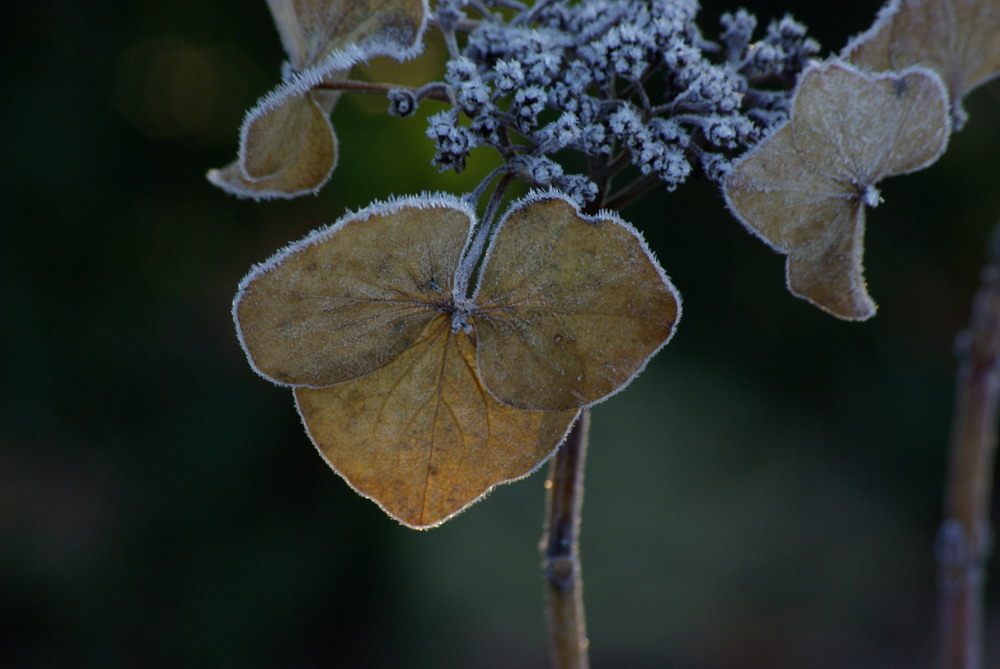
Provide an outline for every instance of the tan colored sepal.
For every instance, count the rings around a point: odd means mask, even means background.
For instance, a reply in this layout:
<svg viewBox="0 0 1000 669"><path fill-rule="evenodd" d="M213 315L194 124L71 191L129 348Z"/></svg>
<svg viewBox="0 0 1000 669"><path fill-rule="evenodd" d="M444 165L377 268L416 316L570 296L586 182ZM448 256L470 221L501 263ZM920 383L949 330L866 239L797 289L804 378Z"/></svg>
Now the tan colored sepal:
<svg viewBox="0 0 1000 669"><path fill-rule="evenodd" d="M414 343L450 296L456 265L472 224L471 213L439 201L423 206L405 206L360 213L314 233L253 270L242 282L233 307L240 338L256 370L274 382L291 385L320 387L355 379L378 369Z"/></svg>
<svg viewBox="0 0 1000 669"><path fill-rule="evenodd" d="M560 410L590 405L621 389L670 338L680 314L680 298L634 229L611 214L584 218L572 204L559 197L539 196L514 208L501 225L487 259L476 301L478 313L473 320L479 341L479 365L486 386L503 404L528 409Z"/></svg>
<svg viewBox="0 0 1000 669"><path fill-rule="evenodd" d="M232 308L239 338L253 368L271 381L292 386L308 434L329 463L356 489L410 527L429 527L444 521L498 485L530 473L554 452L579 410L623 388L670 337L680 313L680 299L636 231L610 214L586 217L562 195L552 192L527 196L498 225L491 248L480 258L489 228L475 225L475 213L466 200L444 195L411 197L374 205L315 232L252 269L240 285ZM466 294L474 270L486 268L475 295Z"/></svg>
<svg viewBox="0 0 1000 669"><path fill-rule="evenodd" d="M847 321L871 318L877 309L867 291L863 275L864 206L877 204L880 198L874 186L885 177L908 173L930 165L944 151L950 131L947 97L939 76L924 68L911 68L901 73L865 74L846 64L835 61L807 68L795 93L791 119L738 161L724 184L724 193L731 211L752 231L775 249L787 255L786 272L790 292Z"/></svg>
<svg viewBox="0 0 1000 669"><path fill-rule="evenodd" d="M874 71L901 70L913 65L921 65L932 69L941 76L949 92L956 127L960 127L966 118L960 102L973 89L1000 74L1000 0L893 0L881 12L871 28L853 39L842 51L842 58L862 68Z"/></svg>
<svg viewBox="0 0 1000 669"><path fill-rule="evenodd" d="M413 46L422 39L428 8L425 0L267 0L283 46L289 60L297 70L320 67L330 54L351 45L364 45L371 42L377 43L380 54L394 57L400 60L413 56Z"/></svg>
<svg viewBox="0 0 1000 669"><path fill-rule="evenodd" d="M337 140L328 117L340 93L316 88L346 78L354 65L381 55L403 61L421 53L428 8L426 0L267 0L287 56L282 83L265 96L248 112L241 129L238 161L223 168L210 170L206 176L211 183L234 195L256 199L289 198L316 192L328 181L337 163Z"/></svg>
<svg viewBox="0 0 1000 669"><path fill-rule="evenodd" d="M577 410L554 412L526 411L503 406L484 389L476 371L476 352L470 334L452 331L450 320L441 313L429 323L419 339L386 366L358 380L321 389L295 388L296 404L308 433L324 459L358 492L379 504L388 514L412 528L429 528L441 523L484 496L492 487L530 474L551 456L577 415Z"/></svg>
<svg viewBox="0 0 1000 669"><path fill-rule="evenodd" d="M290 98L282 106L261 114L246 124L240 159L219 170L210 170L207 176L210 182L237 196L259 199L290 198L317 192L329 179L337 163L337 139L327 114L335 102L321 104L322 94L318 92Z"/></svg>

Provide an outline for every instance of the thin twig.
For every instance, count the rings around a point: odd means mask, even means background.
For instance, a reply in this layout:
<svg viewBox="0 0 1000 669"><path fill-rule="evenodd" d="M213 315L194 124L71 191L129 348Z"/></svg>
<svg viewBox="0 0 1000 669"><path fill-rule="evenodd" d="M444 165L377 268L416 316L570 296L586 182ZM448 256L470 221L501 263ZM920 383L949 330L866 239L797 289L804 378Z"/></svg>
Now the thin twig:
<svg viewBox="0 0 1000 669"><path fill-rule="evenodd" d="M997 438L997 414L1000 397L1000 375L997 368L1000 355L1000 223L993 233L993 248L989 265L983 270L981 287L975 296L969 328L960 335L956 344L959 360L958 387L950 449L950 470L945 502L945 518L938 534L937 551L939 566L939 617L943 669L978 669L982 667L982 618L985 566L992 544L989 510L993 484L993 467Z"/></svg>
<svg viewBox="0 0 1000 669"><path fill-rule="evenodd" d="M494 228L494 219L508 187L513 177L509 174L504 174L488 200L484 213L472 238L459 261L459 265L455 275L454 295L458 298L467 298L473 295L483 269L484 253Z"/></svg>
<svg viewBox="0 0 1000 669"><path fill-rule="evenodd" d="M358 81L354 80L322 82L316 85L312 89L329 90L338 90L357 93L362 93L386 95L393 89L407 89L421 93L421 97L448 103L449 99L445 88L424 90L425 86L421 89L395 84Z"/></svg>
<svg viewBox="0 0 1000 669"><path fill-rule="evenodd" d="M583 476L590 420L589 410L584 410L552 461L546 484L546 513L545 531L541 544L545 582L545 599L551 658L553 669L585 669L589 667L587 635L582 594L582 578L579 553L579 531L583 493Z"/></svg>
<svg viewBox="0 0 1000 669"><path fill-rule="evenodd" d="M655 174L647 174L640 177L624 187L619 191L608 197L606 207L616 211L620 211L643 195L659 186L661 182L660 178Z"/></svg>
<svg viewBox="0 0 1000 669"><path fill-rule="evenodd" d="M552 0L536 0L533 6L512 19L511 23L512 25L523 24L527 25L531 23L539 12L552 2Z"/></svg>

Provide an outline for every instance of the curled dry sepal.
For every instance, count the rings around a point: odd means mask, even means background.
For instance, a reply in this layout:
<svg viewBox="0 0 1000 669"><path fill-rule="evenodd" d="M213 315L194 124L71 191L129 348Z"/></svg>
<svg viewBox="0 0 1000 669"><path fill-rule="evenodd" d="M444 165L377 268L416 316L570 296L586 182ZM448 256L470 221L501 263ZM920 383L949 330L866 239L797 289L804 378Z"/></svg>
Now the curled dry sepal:
<svg viewBox="0 0 1000 669"><path fill-rule="evenodd" d="M874 206L881 201L875 184L883 178L920 169L934 162L944 149L951 129L959 129L967 119L961 101L972 89L1000 74L1000 0L890 0L881 10L872 27L851 40L841 52L841 60L808 67L794 92L792 118L736 162L723 187L729 208L752 231L777 250L788 255L786 271L790 291L841 318L860 321L875 314L875 306L866 289L862 265L865 205Z"/></svg>
<svg viewBox="0 0 1000 669"><path fill-rule="evenodd" d="M793 97L792 118L738 161L723 186L728 207L750 230L778 251L787 254L786 271L789 291L848 321L866 319L875 314L875 305L867 291L862 266L865 209L882 201L875 186L883 178L915 171L931 164L945 149L950 131L948 97L939 76L925 67L912 67L899 72L867 74L844 62L834 61L811 66L803 73Z"/></svg>
<svg viewBox="0 0 1000 669"><path fill-rule="evenodd" d="M913 65L922 65L938 72L948 89L956 130L966 121L961 104L962 98L972 90L1000 74L1000 0L892 0L883 7L871 28L853 39L842 51L841 57L861 68L876 71L900 70Z"/></svg>
<svg viewBox="0 0 1000 669"><path fill-rule="evenodd" d="M528 475L553 454L580 410L622 389L671 337L681 312L679 296L636 230L609 212L585 217L562 193L533 193L513 205L491 234L464 200L445 195L409 197L374 205L318 230L254 268L241 283L232 308L240 339L254 370L275 383L293 387L297 408L312 440L331 467L355 489L408 527L425 528L439 524L486 494L493 486Z"/></svg>
<svg viewBox="0 0 1000 669"><path fill-rule="evenodd" d="M208 172L207 177L212 183L237 196L257 199L288 198L318 191L328 180L337 162L337 139L328 117L339 96L339 92L313 89L318 85L344 79L352 66L377 55L390 56L402 61L421 52L428 8L425 0L267 0L288 59L285 65L283 82L260 100L246 115L241 129L238 159L226 167Z"/></svg>

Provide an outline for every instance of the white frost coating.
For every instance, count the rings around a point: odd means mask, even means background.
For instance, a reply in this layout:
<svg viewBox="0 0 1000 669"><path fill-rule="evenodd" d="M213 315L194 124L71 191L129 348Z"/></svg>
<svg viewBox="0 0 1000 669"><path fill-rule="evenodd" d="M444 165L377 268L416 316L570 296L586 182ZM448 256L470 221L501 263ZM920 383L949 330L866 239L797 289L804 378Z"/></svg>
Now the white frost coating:
<svg viewBox="0 0 1000 669"><path fill-rule="evenodd" d="M848 60L851 52L860 45L868 41L887 23L900 11L900 0L891 0L880 8L872 25L866 30L852 37L842 49L839 55L841 59Z"/></svg>
<svg viewBox="0 0 1000 669"><path fill-rule="evenodd" d="M546 200L559 199L569 204L580 218L590 223L609 222L622 226L637 239L641 248L677 304L677 315L668 335L655 349L651 351L633 373L616 388L607 394L591 402L581 405L581 410L600 403L622 391L645 369L651 359L673 338L682 315L682 298L657 259L640 232L631 224L619 217L617 213L610 210L600 210L593 216L583 214L573 200L559 190L551 188L546 190L532 190L524 197L512 203L495 228L484 253L480 271L476 286L476 293L471 297L474 303L481 283L481 275L488 263L496 240L508 218L516 211ZM484 386L494 399L503 404L485 384ZM477 374L483 378L478 366L477 356Z"/></svg>
<svg viewBox="0 0 1000 669"><path fill-rule="evenodd" d="M474 209L462 199L447 193L425 193L418 195L395 196L383 201L377 201L355 212L348 212L335 222L314 230L301 239L290 243L276 252L266 260L253 265L249 271L240 282L232 303L231 312L238 340L252 369L260 376L277 385L285 387L310 387L304 384L291 384L280 381L265 374L255 364L245 339L237 313L238 305L245 294L250 283L280 265L289 257L314 244L327 241L342 228L350 223L367 220L373 216L391 215L405 208L430 209L438 208L456 210L467 216L470 222L466 241L467 245L471 235L476 217Z"/></svg>
<svg viewBox="0 0 1000 669"><path fill-rule="evenodd" d="M293 394L295 406L301 422L315 449L331 469L347 483L352 490L362 497L374 502L381 510L401 524L414 530L428 530L439 526L463 512L474 504L486 498L497 486L515 482L532 475L548 462L566 439L579 417L580 409L569 424L562 436L555 442L550 452L533 467L519 475L499 481L488 487L464 506L434 523L425 525L416 525L408 523L394 514L388 509L376 498L362 491L342 472L335 467L326 456L310 431L300 408L297 396Z"/></svg>
<svg viewBox="0 0 1000 669"><path fill-rule="evenodd" d="M355 65L377 56L393 57L398 63L411 59L423 52L423 39L426 28L429 9L427 0L422 0L423 18L415 33L413 42L407 46L381 35L374 35L357 44L348 44L344 48L332 51L315 64L307 67L294 75L259 100L255 108L248 112L244 122L244 129L256 109L260 109L258 116L279 107L291 97L303 94L320 83L327 77L336 72L347 70Z"/></svg>
<svg viewBox="0 0 1000 669"><path fill-rule="evenodd" d="M206 177L209 182L226 192L239 198L252 199L258 202L275 199L292 199L308 194L317 194L328 182L339 161L339 141L328 114L324 114L323 119L330 133L333 146L333 159L328 170L321 180L314 187L295 191L288 191L276 189L258 190L242 187L238 181L227 181L222 176L222 169L211 169L207 171ZM239 146L238 161L241 176L249 182L254 183L259 183L275 176L270 174L260 178L252 178L247 174L245 166L245 150L247 129L251 123L266 112L261 112L250 118L264 99L263 97L254 108L247 112L240 133L241 138Z"/></svg>
<svg viewBox="0 0 1000 669"><path fill-rule="evenodd" d="M899 71L872 72L859 68L848 62L835 58L823 62L813 61L803 71L796 84L792 97L792 105L789 118L769 129L759 142L732 162L731 173L735 173L742 164L761 150L766 150L766 144L770 138L795 121L795 104L800 89L805 78L814 71L835 67L851 72L871 81L876 81L884 79L898 81L910 74L918 73L928 76L940 90L943 103L947 109L948 94L944 82L936 72L924 66L911 66ZM925 168L936 161L944 152L951 134L952 126L950 115L945 112L944 119L946 127L940 149L925 162L916 166L912 170L891 174L878 174L868 181L856 184L861 190L865 204L873 207L883 201L880 195L874 205L868 201L872 198L869 189L879 192L872 187L887 176L897 176L914 172ZM738 212L724 183L722 190L727 209L751 234L759 239L774 251L784 254L789 250L768 239ZM879 13L888 15L893 7L899 3L894 0Z"/></svg>
<svg viewBox="0 0 1000 669"><path fill-rule="evenodd" d="M422 20L415 33L411 45L401 44L387 36L375 35L357 44L348 44L344 48L332 51L318 62L295 73L262 97L245 114L240 130L238 162L242 177L253 184L274 176L254 177L246 169L246 146L250 125L264 115L281 107L294 97L303 96L334 73L348 70L356 65L378 56L388 56L400 62L414 58L422 53L429 9L428 0L421 0ZM336 166L338 141L332 125L327 118L334 145L334 161L324 178L313 188L292 192L273 190L262 191L242 188L236 183L227 182L221 178L220 170L209 170L206 176L211 183L229 193L244 198L251 198L258 201L277 198L290 199L306 194L317 193L327 182ZM282 69L285 74L291 70L291 64L286 62ZM287 45L283 45L288 56L292 57Z"/></svg>

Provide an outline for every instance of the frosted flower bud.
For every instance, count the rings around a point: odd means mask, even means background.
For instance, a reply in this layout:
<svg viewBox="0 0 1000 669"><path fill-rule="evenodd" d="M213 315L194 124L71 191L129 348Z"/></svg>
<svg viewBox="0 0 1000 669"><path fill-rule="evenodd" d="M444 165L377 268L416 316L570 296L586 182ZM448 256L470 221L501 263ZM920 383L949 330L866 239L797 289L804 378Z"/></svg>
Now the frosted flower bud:
<svg viewBox="0 0 1000 669"><path fill-rule="evenodd" d="M445 80L455 86L458 86L464 83L472 80L478 78L478 71L474 62L466 57L455 59L447 62Z"/></svg>
<svg viewBox="0 0 1000 669"><path fill-rule="evenodd" d="M730 118L714 116L707 119L704 128L705 135L709 142L716 146L726 148L736 148L737 131Z"/></svg>
<svg viewBox="0 0 1000 669"><path fill-rule="evenodd" d="M727 53L730 60L736 60L745 50L751 41L753 33L757 25L756 17L750 14L743 8L734 13L724 13L719 20L725 29L719 38L727 48Z"/></svg>
<svg viewBox="0 0 1000 669"><path fill-rule="evenodd" d="M467 128L457 125L457 110L451 109L434 114L428 118L428 127L425 134L435 142L436 155L431 162L438 166L440 171L451 169L458 171L464 169L466 156L476 143L475 138Z"/></svg>
<svg viewBox="0 0 1000 669"><path fill-rule="evenodd" d="M647 128L653 137L669 144L677 144L681 146L686 146L690 140L690 134L676 121L672 119L654 118L647 124Z"/></svg>
<svg viewBox="0 0 1000 669"><path fill-rule="evenodd" d="M640 46L633 44L626 44L615 50L612 60L613 67L618 75L631 80L639 80L646 69L648 64L645 58L645 51Z"/></svg>
<svg viewBox="0 0 1000 669"><path fill-rule="evenodd" d="M617 109L608 117L608 124L610 129L619 136L627 141L629 138L639 134L642 130L642 123L641 118L635 109L630 104L624 104Z"/></svg>
<svg viewBox="0 0 1000 669"><path fill-rule="evenodd" d="M573 143L580 135L580 128L577 116L571 112L565 112L555 121L547 125L537 133L539 150L544 153L554 153Z"/></svg>
<svg viewBox="0 0 1000 669"><path fill-rule="evenodd" d="M494 113L482 113L473 118L469 126L469 130L476 136L480 138L482 144L491 145L495 145L500 141L499 132L500 124Z"/></svg>
<svg viewBox="0 0 1000 669"><path fill-rule="evenodd" d="M459 105L465 113L471 117L476 116L485 110L490 104L490 97L489 90L485 84L477 78L458 86L456 96Z"/></svg>
<svg viewBox="0 0 1000 669"><path fill-rule="evenodd" d="M538 86L527 86L529 87L519 89L515 94L511 110L523 125L529 127L534 126L537 122L537 116L544 110L547 97L546 91L542 88Z"/></svg>
<svg viewBox="0 0 1000 669"><path fill-rule="evenodd" d="M676 147L669 147L654 165L658 175L667 185L669 190L674 190L679 185L685 181L692 172L692 168L684 152Z"/></svg>
<svg viewBox="0 0 1000 669"><path fill-rule="evenodd" d="M550 49L534 54L529 55L524 58L524 63L528 68L527 74L532 81L539 83L548 83L557 76L562 59L560 54L556 53L554 49Z"/></svg>
<svg viewBox="0 0 1000 669"><path fill-rule="evenodd" d="M552 160L541 156L523 155L512 160L510 164L519 178L539 186L548 186L556 179L563 175L562 167Z"/></svg>
<svg viewBox="0 0 1000 669"><path fill-rule="evenodd" d="M610 154L612 147L612 139L608 134L604 125L597 122L584 124L581 128L580 137L574 145L588 155L593 155Z"/></svg>
<svg viewBox="0 0 1000 669"><path fill-rule="evenodd" d="M387 98L389 105L388 114L404 118L413 115L417 109L418 101L414 92L410 89L397 88L389 91Z"/></svg>
<svg viewBox="0 0 1000 669"><path fill-rule="evenodd" d="M724 181L726 177L732 169L731 161L722 154L709 152L704 152L701 157L701 164L702 170L709 179L718 182Z"/></svg>
<svg viewBox="0 0 1000 669"><path fill-rule="evenodd" d="M598 196L598 186L589 179L582 175L574 174L570 175L564 175L554 180L553 184L576 202L581 208Z"/></svg>
<svg viewBox="0 0 1000 669"><path fill-rule="evenodd" d="M497 91L503 95L507 95L523 85L525 79L521 64L517 61L504 60L500 60L495 63L494 69L496 76L494 83Z"/></svg>
<svg viewBox="0 0 1000 669"><path fill-rule="evenodd" d="M802 24L794 19L791 15L786 14L780 21L770 23L768 29L769 36L785 42L792 42L800 40L806 35L806 27Z"/></svg>

